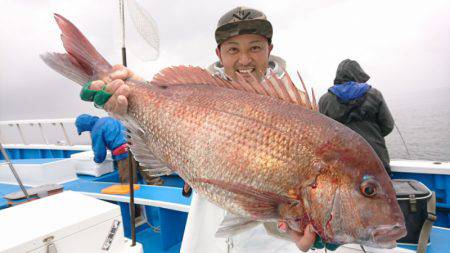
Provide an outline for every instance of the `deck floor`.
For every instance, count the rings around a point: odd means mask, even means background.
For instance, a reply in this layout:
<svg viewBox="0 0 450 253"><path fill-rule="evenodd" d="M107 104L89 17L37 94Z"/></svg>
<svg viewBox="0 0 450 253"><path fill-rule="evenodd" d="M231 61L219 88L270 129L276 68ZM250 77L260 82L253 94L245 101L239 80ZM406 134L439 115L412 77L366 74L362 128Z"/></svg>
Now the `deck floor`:
<svg viewBox="0 0 450 253"><path fill-rule="evenodd" d="M142 244L144 248L144 252L159 253L179 253L180 251L181 243L175 245L170 248L164 250L161 244L161 235L158 233L153 232L152 228L148 228L144 230L137 233L136 234L136 241L137 241Z"/></svg>

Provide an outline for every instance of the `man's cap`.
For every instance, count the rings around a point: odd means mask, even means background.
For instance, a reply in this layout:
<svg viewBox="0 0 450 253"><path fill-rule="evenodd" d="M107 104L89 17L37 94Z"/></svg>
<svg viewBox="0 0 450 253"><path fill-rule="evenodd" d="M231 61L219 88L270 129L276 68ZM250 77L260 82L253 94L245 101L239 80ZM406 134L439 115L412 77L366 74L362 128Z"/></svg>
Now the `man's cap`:
<svg viewBox="0 0 450 253"><path fill-rule="evenodd" d="M220 44L229 38L237 35L248 34L256 34L261 35L267 38L270 44L273 32L271 23L267 19L264 13L260 11L250 8L241 6L237 7L226 13L220 18L215 32L215 38L218 45Z"/></svg>

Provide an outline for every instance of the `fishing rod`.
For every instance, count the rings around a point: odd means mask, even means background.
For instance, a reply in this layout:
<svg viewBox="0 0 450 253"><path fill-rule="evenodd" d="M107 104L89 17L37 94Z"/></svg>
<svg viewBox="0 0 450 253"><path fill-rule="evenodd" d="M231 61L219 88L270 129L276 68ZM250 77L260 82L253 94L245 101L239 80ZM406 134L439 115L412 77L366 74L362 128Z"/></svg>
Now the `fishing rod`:
<svg viewBox="0 0 450 253"><path fill-rule="evenodd" d="M131 50L135 49L138 57L143 61L156 60L159 55L159 32L156 23L150 14L134 0L126 0L127 11L135 29L128 30L132 36L134 31L138 36L140 38L134 38L130 41L130 45ZM130 131L127 129L129 165L130 206L131 232L132 242L132 246L135 246L136 242L136 222L134 200L134 168L138 168L137 162L133 158L130 148ZM125 33L125 0L119 0L119 12L121 27L121 37L122 45L121 47L122 63L126 68L127 64L127 53ZM134 43L145 42L138 45Z"/></svg>
<svg viewBox="0 0 450 253"><path fill-rule="evenodd" d="M411 159L411 155L404 139L402 135L400 130L395 122L394 121L394 125L397 130L402 141L403 145L404 146L409 159Z"/></svg>
<svg viewBox="0 0 450 253"><path fill-rule="evenodd" d="M130 190L129 197L130 195L129 207L131 227L131 236L132 242L131 246L134 247L136 244L136 228L135 230L136 223L135 216L134 193L134 178L133 163L132 154L130 150L130 132L127 128L128 150L128 155L129 177L129 186ZM122 45L121 49L122 59L122 63L126 68L127 64L126 52L125 39L125 23L124 4L124 0L119 0L119 9L120 13L121 29Z"/></svg>
<svg viewBox="0 0 450 253"><path fill-rule="evenodd" d="M366 251L364 247L362 246L364 245L360 245L360 247L364 253L366 253Z"/></svg>

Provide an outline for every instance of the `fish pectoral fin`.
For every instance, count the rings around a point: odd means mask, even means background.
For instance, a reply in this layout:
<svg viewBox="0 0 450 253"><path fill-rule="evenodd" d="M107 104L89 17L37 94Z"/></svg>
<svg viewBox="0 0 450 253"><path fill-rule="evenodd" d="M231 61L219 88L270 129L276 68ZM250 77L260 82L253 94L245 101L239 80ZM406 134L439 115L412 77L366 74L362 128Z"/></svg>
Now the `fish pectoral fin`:
<svg viewBox="0 0 450 253"><path fill-rule="evenodd" d="M259 221L244 217L234 215L227 212L218 229L215 234L215 237L224 238L231 237L251 229L261 223Z"/></svg>
<svg viewBox="0 0 450 253"><path fill-rule="evenodd" d="M234 193L237 197L237 201L240 203L242 208L252 215L256 219L276 219L279 217L278 210L278 206L281 204L287 204L294 205L299 201L279 194L260 190L253 187L237 183L226 182L221 180L213 179L197 178L192 181L199 182L209 184L223 189L230 192Z"/></svg>
<svg viewBox="0 0 450 253"><path fill-rule="evenodd" d="M140 170L143 172L145 171L149 175L154 177L156 176L167 175L172 174L173 170L169 165L157 158L149 148L145 142L145 133L143 129L130 117L126 117L121 119L125 126L130 132L125 134L129 135L130 149L136 161L138 161L141 167L144 167Z"/></svg>
<svg viewBox="0 0 450 253"><path fill-rule="evenodd" d="M194 181L214 185L225 190L232 192L236 194L243 195L252 199L258 200L262 202L281 204L293 204L298 202L298 200L294 199L278 194L257 189L251 186L244 185L244 184L228 182L220 180L214 179L199 178L195 178Z"/></svg>

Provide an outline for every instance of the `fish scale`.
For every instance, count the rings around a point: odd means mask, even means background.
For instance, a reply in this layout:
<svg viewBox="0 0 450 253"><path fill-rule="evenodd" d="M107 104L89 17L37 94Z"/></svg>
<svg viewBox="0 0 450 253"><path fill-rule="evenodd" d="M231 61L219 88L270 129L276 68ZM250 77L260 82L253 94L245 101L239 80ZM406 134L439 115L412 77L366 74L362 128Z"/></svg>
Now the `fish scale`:
<svg viewBox="0 0 450 253"><path fill-rule="evenodd" d="M144 108L152 113L134 113L138 115L154 116L144 122L158 122L160 132L150 130L147 136L154 136L153 140L159 140L159 144L148 143L150 147L162 146L167 147L164 151L153 150L154 153L158 153L160 157L169 157L169 164L177 164L178 171L193 187L201 189L220 192L225 195L221 198L214 198L221 202L215 203L222 206L230 203L230 193L213 187L204 187L203 182L196 187L196 183L191 182L192 178L202 177L217 178L224 180L233 180L243 184L249 185L279 194L287 194L287 191L297 185L300 173L296 169L296 165L302 161L294 161L290 149L295 150L295 143L277 129L270 128L268 124L259 124L259 120L245 118L252 113L237 107L236 113L228 113L223 110L214 112L207 101L205 106L198 104L187 106L180 90L176 90L178 98L175 103L172 96L165 102L165 96L160 96L160 101L152 103L160 105L156 108L146 107ZM224 167L225 159L214 153L204 152L214 146L217 151L222 149L237 153L243 153L247 161L237 161ZM228 103L232 97L223 98L222 93L218 93L214 96L208 92L208 98L220 108L220 103ZM193 154L180 154L176 150L198 150ZM136 94L141 94L140 99L144 97L145 89L134 88ZM142 107L133 106L134 101L130 98L130 114L133 114L133 109ZM187 159L197 162L194 164L175 163ZM157 96L147 96L147 98L158 99ZM273 177L274 173L284 180ZM168 87L163 93L166 93L172 88ZM167 118L167 123L162 115L163 113ZM206 143L214 140L208 147ZM260 119L264 115L259 111ZM228 174L223 171L236 172ZM267 117L272 118L270 114L266 113ZM157 112L158 108L165 112ZM198 96L203 97L199 90ZM190 142L192 146L185 146ZM194 128L198 134L193 133ZM140 121L137 115L136 121ZM304 157L308 153L303 152ZM242 164L248 164L244 168ZM285 181L282 185L279 181ZM188 92L188 97L192 92ZM191 112L196 109L196 113ZM151 127L147 129L157 129ZM190 140L195 140L193 144Z"/></svg>

